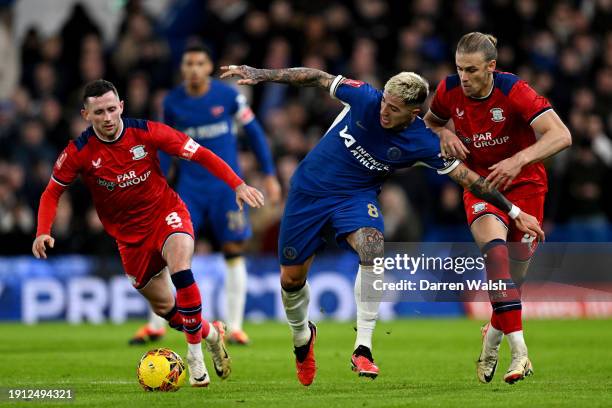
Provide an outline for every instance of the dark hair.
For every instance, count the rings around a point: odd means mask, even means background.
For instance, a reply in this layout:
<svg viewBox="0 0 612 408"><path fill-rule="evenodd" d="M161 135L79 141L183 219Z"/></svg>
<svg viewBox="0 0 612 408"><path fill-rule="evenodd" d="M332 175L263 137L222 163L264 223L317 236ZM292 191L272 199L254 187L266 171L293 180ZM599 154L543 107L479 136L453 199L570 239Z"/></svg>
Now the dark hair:
<svg viewBox="0 0 612 408"><path fill-rule="evenodd" d="M496 50L497 39L492 35L479 32L472 32L463 36L458 43L456 52L460 54L470 54L480 52L482 52L486 61L497 60L497 48Z"/></svg>
<svg viewBox="0 0 612 408"><path fill-rule="evenodd" d="M85 105L87 103L87 99L91 97L98 97L103 95L110 91L111 91L118 96L118 92L115 86L109 81L102 79L97 79L86 84L84 88L82 101Z"/></svg>
<svg viewBox="0 0 612 408"><path fill-rule="evenodd" d="M206 46L205 44L198 42L194 42L189 44L184 48L183 55L187 53L196 52L198 52L205 53L209 59L212 59L211 49Z"/></svg>

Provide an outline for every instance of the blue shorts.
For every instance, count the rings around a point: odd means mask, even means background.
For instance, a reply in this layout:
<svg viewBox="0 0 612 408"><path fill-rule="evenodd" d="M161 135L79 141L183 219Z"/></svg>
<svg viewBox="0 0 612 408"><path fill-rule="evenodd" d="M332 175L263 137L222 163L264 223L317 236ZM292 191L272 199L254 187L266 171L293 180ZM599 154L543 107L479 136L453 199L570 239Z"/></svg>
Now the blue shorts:
<svg viewBox="0 0 612 408"><path fill-rule="evenodd" d="M242 213L240 211L235 200L236 196L234 191L229 187L217 189L215 191L194 193L192 188L188 190L179 186L177 191L189 210L196 235L206 223L209 223L215 238L220 243L243 241L251 237L252 233L246 204Z"/></svg>
<svg viewBox="0 0 612 408"><path fill-rule="evenodd" d="M380 211L378 202L375 192L358 196L339 196L317 197L291 188L288 197L280 227L279 248L280 265L301 265L319 249L324 245L321 233L325 225L329 223L335 232L336 239L343 247L350 248L345 240L347 235L363 227L373 227L384 233L383 215Z"/></svg>

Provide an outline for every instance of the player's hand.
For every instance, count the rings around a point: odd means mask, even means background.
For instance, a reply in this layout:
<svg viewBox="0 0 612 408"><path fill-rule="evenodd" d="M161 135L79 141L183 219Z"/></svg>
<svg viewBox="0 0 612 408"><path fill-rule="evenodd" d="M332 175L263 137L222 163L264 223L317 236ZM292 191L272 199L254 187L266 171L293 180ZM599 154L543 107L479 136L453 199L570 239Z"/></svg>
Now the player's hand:
<svg viewBox="0 0 612 408"><path fill-rule="evenodd" d="M281 198L281 187L276 176L272 175L269 175L264 178L264 189L267 195L267 199L270 204L276 204L280 202Z"/></svg>
<svg viewBox="0 0 612 408"><path fill-rule="evenodd" d="M264 196L260 191L255 188L249 186L245 183L241 183L235 190L236 196L236 200L241 212L243 209L243 203L245 203L252 207L257 208L261 208L264 204Z"/></svg>
<svg viewBox="0 0 612 408"><path fill-rule="evenodd" d="M540 241L545 241L545 233L541 228L536 218L531 215L521 211L519 215L514 220L515 223L518 229L526 234L536 238Z"/></svg>
<svg viewBox="0 0 612 408"><path fill-rule="evenodd" d="M493 187L497 188L498 190L502 191L509 187L514 179L515 179L522 170L522 166L517 156L513 156L503 160L489 167L492 172L486 177L486 181Z"/></svg>
<svg viewBox="0 0 612 408"><path fill-rule="evenodd" d="M242 78L237 81L237 84L242 85L254 85L264 80L264 78L260 75L261 70L245 65L230 65L228 66L221 66L220 69L223 72L220 76L221 79L235 77Z"/></svg>
<svg viewBox="0 0 612 408"><path fill-rule="evenodd" d="M447 158L453 157L461 160L465 160L467 156L470 152L468 148L461 142L457 135L448 129L444 128L439 134L440 140L440 146L442 157Z"/></svg>
<svg viewBox="0 0 612 408"><path fill-rule="evenodd" d="M42 258L47 259L46 251L46 247L53 248L55 242L54 238L49 235L43 234L37 236L33 243L32 250L34 256L38 259Z"/></svg>

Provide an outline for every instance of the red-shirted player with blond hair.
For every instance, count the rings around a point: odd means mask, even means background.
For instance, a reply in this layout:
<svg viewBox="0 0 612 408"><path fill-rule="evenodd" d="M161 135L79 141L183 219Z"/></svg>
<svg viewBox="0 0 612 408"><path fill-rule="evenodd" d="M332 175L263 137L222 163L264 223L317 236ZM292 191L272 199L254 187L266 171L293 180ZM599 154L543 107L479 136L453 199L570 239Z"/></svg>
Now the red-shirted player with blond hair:
<svg viewBox="0 0 612 408"><path fill-rule="evenodd" d="M518 207L542 221L545 194L547 190L547 177L542 161L571 145L571 134L545 98L539 95L524 81L512 74L496 71L497 41L493 36L474 31L463 36L458 43L455 58L457 73L440 82L425 121L440 138L442 156L459 158L470 168L486 178L487 182L501 191ZM483 346L477 365L477 372L480 382L491 382L497 366L499 346L505 333L509 341L512 357L510 366L504 376L506 382L513 383L533 373L522 331L520 287L537 243L517 230L506 213L476 197L466 189L464 193L464 206L473 237L484 255L488 279L502 279L508 282L510 290L488 292L494 310L490 322L483 327ZM454 132L444 125L452 119ZM518 243L507 246L506 242Z"/></svg>
<svg viewBox="0 0 612 408"><path fill-rule="evenodd" d="M194 249L193 229L189 213L180 198L168 185L159 165L157 150L199 163L234 189L239 206L245 203L253 207L263 206L263 195L257 190L246 185L223 160L182 133L166 125L151 121L122 118L123 104L112 82L97 80L86 85L84 91L82 117L92 124L78 139L71 141L57 159L51 179L40 200L37 234L32 250L36 258L46 258L46 247L53 247L54 241L50 233L60 196L79 174L91 193L94 204L104 228L117 242L125 272L134 286L148 301L155 312L169 321L170 326L184 332L188 345L187 359L191 386L207 386L210 380L203 358L200 340L205 339L217 375L225 379L231 372L229 357L223 341L224 328L221 322L208 323L201 315L201 296L191 270L191 261ZM165 276L168 272L176 289L176 300Z"/></svg>

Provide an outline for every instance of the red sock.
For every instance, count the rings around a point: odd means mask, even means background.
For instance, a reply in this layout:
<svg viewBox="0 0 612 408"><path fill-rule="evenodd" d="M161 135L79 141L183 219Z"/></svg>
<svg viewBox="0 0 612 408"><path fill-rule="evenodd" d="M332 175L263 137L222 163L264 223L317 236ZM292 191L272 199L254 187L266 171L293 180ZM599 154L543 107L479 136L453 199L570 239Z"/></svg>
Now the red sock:
<svg viewBox="0 0 612 408"><path fill-rule="evenodd" d="M504 283L506 288L502 290L489 290L489 296L493 309L493 314L491 320L492 325L506 334L522 329L522 322L520 292L512 280L509 271L509 262L508 249L504 240L499 239L491 241L483 247L483 253L485 256L485 261L487 280L491 280L495 283Z"/></svg>
<svg viewBox="0 0 612 408"><path fill-rule="evenodd" d="M169 322L170 327L182 332L183 330L183 320L182 316L178 313L178 310L176 304L176 300L175 298L175 303L173 307L170 312L163 316L160 317L162 317Z"/></svg>
<svg viewBox="0 0 612 408"><path fill-rule="evenodd" d="M498 330L502 330L501 322L499 321L498 314L494 312L492 312L490 323L491 323L491 326Z"/></svg>
<svg viewBox="0 0 612 408"><path fill-rule="evenodd" d="M522 309L515 309L513 310L509 310L505 312L497 313L493 313L498 316L496 320L500 323L501 329L506 335L513 332L522 330Z"/></svg>
<svg viewBox="0 0 612 408"><path fill-rule="evenodd" d="M201 343L202 336L201 295L192 273L190 269L186 270L177 272L171 275L172 281L177 290L177 308L179 313L183 320L183 329L188 343L193 344Z"/></svg>

